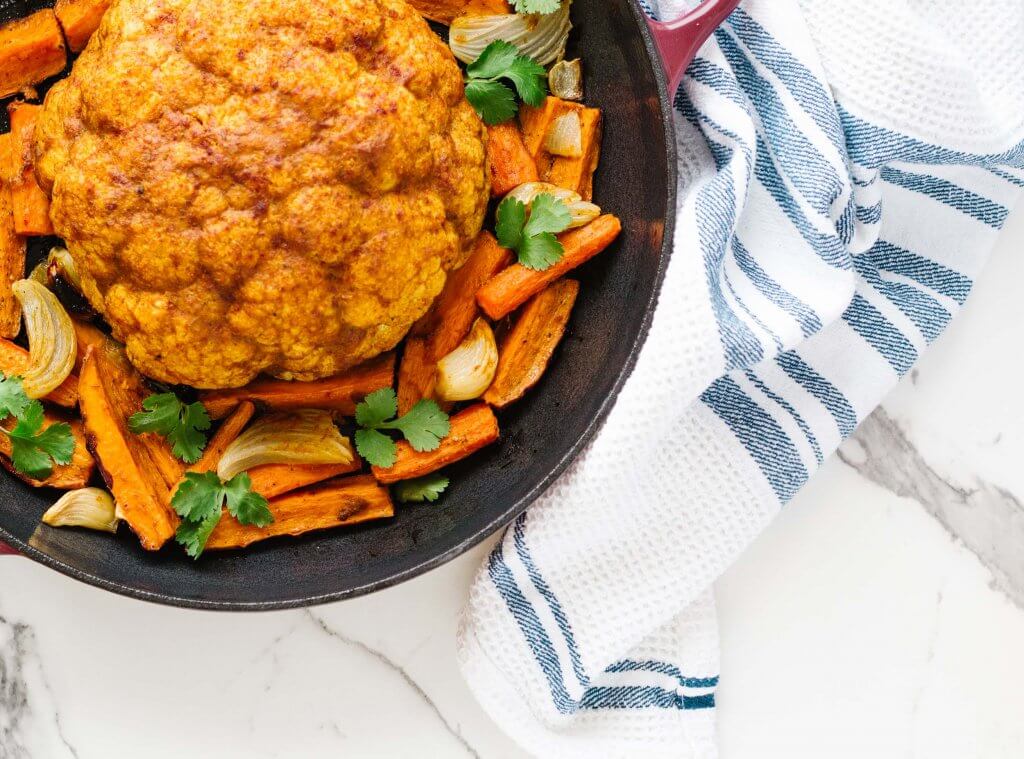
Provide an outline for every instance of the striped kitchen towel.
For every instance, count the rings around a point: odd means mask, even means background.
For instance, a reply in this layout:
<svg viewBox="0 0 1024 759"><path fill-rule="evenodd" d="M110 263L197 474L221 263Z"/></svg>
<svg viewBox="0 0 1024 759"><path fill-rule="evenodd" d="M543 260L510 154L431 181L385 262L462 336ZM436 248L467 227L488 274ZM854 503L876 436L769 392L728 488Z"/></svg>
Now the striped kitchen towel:
<svg viewBox="0 0 1024 759"><path fill-rule="evenodd" d="M540 757L713 757L718 645L711 585L906 372L962 305L1024 181L1024 5L1018 0L747 0L701 50L674 101L681 184L675 246L648 343L600 435L562 478L507 531L474 582L458 638L460 665L477 698L505 731ZM682 2L650 8L660 18L677 16Z"/></svg>

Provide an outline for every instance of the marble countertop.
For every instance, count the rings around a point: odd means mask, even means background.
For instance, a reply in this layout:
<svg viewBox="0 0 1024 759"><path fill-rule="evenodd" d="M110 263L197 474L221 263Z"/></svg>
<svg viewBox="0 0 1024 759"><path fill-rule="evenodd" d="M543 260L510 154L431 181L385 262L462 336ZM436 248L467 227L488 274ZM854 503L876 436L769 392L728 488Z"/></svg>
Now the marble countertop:
<svg viewBox="0 0 1024 759"><path fill-rule="evenodd" d="M761 539L717 584L722 634L722 679L717 696L722 759L897 757L1014 759L1024 755L1024 429L1024 395L1021 391L1024 258L1024 211L1011 221L963 313L886 402L824 467ZM96 590L18 558L0 559L0 756L7 758L212 757L519 757L524 755L480 710L459 677L454 660L454 624L473 574L491 541L430 574L373 596L303 611L256 614L189 612L145 604Z"/></svg>

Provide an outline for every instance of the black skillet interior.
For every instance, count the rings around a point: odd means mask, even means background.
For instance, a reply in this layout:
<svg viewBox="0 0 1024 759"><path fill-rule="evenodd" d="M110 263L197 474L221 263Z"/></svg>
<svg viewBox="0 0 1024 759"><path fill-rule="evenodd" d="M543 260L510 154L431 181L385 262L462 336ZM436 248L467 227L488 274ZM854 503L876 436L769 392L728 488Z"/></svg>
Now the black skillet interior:
<svg viewBox="0 0 1024 759"><path fill-rule="evenodd" d="M76 578L119 593L168 604L218 609L269 609L307 605L354 596L399 582L453 558L507 523L523 510L566 466L597 429L632 365L645 335L668 254L675 195L674 144L663 78L635 0L574 0L570 54L583 59L587 103L604 110L604 130L601 164L595 180L595 201L623 220L623 234L613 247L577 271L582 287L567 335L543 381L524 400L500 415L501 442L450 469L452 486L437 504L402 506L392 521L257 544L244 551L206 554L195 563L176 545L154 554L143 551L126 527L116 537L82 530L59 530L40 525L39 518L58 493L34 490L0 472L0 537L28 556ZM0 0L0 21L53 4L28 0ZM49 241L33 241L36 253L48 250Z"/></svg>

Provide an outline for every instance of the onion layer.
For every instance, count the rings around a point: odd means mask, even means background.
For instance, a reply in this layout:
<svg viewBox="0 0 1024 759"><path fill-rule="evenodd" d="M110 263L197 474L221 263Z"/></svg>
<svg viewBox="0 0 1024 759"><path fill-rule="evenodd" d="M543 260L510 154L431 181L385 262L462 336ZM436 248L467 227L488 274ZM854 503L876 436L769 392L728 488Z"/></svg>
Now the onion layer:
<svg viewBox="0 0 1024 759"><path fill-rule="evenodd" d="M346 464L355 460L351 443L335 426L330 412L322 410L304 409L291 412L272 414L259 419L237 437L224 451L217 468L217 474L223 480L228 480L238 473L262 464Z"/></svg>
<svg viewBox="0 0 1024 759"><path fill-rule="evenodd" d="M45 524L56 527L81 527L113 533L117 531L120 517L113 498L107 491L98 488L88 487L67 492L43 514L42 520Z"/></svg>
<svg viewBox="0 0 1024 759"><path fill-rule="evenodd" d="M600 215L601 211L600 207L595 204L583 200L579 194L571 190L544 182L529 182L518 186L508 193L505 197L513 197L529 207L535 197L540 194L549 194L561 201L568 207L572 219L569 228L575 228L584 226L592 221Z"/></svg>
<svg viewBox="0 0 1024 759"><path fill-rule="evenodd" d="M575 59L570 61L562 60L557 62L549 71L549 87L552 95L565 100L579 101L583 99L581 60Z"/></svg>
<svg viewBox="0 0 1024 759"><path fill-rule="evenodd" d="M464 63L470 63L478 57L487 45L496 40L503 40L516 46L522 54L529 56L541 65L546 66L563 57L571 25L569 18L570 0L563 0L560 8L553 13L541 15L510 14L498 15L468 15L455 18L450 27L449 44L454 55Z"/></svg>
<svg viewBox="0 0 1024 759"><path fill-rule="evenodd" d="M13 292L21 304L30 348L29 365L22 378L24 391L31 398L42 398L61 384L71 373L77 354L77 344L73 323L57 297L46 287L33 279L21 279L12 284Z"/></svg>
<svg viewBox="0 0 1024 759"><path fill-rule="evenodd" d="M477 318L472 327L468 336L455 349L438 361L435 392L440 399L446 401L465 401L479 398L492 383L498 362L498 352L493 332L487 321L482 318Z"/></svg>

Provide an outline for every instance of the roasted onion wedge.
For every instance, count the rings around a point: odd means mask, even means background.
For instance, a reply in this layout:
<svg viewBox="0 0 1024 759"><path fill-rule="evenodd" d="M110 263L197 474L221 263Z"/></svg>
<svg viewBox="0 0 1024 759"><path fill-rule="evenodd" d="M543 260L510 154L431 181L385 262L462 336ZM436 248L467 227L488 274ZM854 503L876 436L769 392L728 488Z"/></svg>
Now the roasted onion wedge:
<svg viewBox="0 0 1024 759"><path fill-rule="evenodd" d="M77 343L72 321L56 296L46 287L34 279L23 279L15 282L11 288L21 304L30 347L29 365L22 378L24 391L31 398L41 398L59 386L72 373L77 353Z"/></svg>

